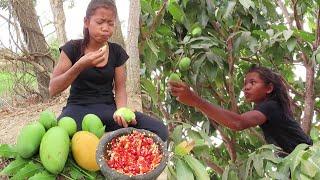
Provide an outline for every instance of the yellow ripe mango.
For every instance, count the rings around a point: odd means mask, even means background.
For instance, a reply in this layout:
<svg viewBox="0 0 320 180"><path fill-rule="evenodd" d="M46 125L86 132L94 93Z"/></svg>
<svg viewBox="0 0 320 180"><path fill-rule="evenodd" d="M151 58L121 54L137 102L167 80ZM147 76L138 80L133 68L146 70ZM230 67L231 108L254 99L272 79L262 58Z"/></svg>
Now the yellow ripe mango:
<svg viewBox="0 0 320 180"><path fill-rule="evenodd" d="M91 171L95 171L99 170L99 167L96 161L96 151L99 141L98 137L92 133L87 131L78 131L73 135L71 143L72 154L77 164L84 169Z"/></svg>

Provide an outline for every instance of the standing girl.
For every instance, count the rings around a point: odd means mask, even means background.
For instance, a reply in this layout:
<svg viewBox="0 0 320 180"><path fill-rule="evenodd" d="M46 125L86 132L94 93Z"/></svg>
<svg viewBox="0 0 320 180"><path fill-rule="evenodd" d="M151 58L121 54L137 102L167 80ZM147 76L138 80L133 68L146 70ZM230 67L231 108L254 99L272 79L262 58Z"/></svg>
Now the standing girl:
<svg viewBox="0 0 320 180"><path fill-rule="evenodd" d="M255 106L253 110L240 114L227 110L223 109L208 102L202 99L191 90L189 86L184 83L174 82L169 82L169 87L173 96L176 96L178 101L185 104L199 109L211 119L224 126L237 131L252 127L259 125L262 129L267 143L272 143L282 148L287 153L292 152L297 145L301 143L312 144L310 137L305 134L297 121L294 120L290 104L288 93L282 77L267 68L253 65L249 70L245 78L243 90L247 101L254 103Z"/></svg>
<svg viewBox="0 0 320 180"><path fill-rule="evenodd" d="M129 57L123 48L119 45L108 41L114 31L117 12L115 4L109 0L91 0L87 8L84 20L84 39L72 40L68 42L60 48L60 56L59 61L53 71L49 86L49 91L51 96L55 95L61 92L71 85L70 94L67 101L67 105L63 109L61 114L58 119L67 116L74 118L77 122L78 130L81 126L82 120L85 115L90 113L98 115L106 126L106 131L112 131L124 127L132 126L136 128L149 130L157 134L162 140L166 141L168 134L167 128L161 121L145 115L139 112L135 112L136 118L128 124L122 117L113 114L119 108L127 106L127 96L125 82L126 78L125 67L125 63Z"/></svg>

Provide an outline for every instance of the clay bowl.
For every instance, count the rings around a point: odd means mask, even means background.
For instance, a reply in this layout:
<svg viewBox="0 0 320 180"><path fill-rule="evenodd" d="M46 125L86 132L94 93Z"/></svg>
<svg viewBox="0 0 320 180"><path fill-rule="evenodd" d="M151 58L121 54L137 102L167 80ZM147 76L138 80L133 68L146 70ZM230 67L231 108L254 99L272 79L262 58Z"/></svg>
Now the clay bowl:
<svg viewBox="0 0 320 180"><path fill-rule="evenodd" d="M168 156L168 152L166 148L165 143L154 133L147 130L140 129L136 129L131 127L127 128L122 128L115 131L106 133L104 136L102 136L98 145L96 153L96 160L99 166L102 173L106 178L106 179L113 180L152 180L157 178L162 172L165 168L167 164ZM152 138L153 138L154 142L158 145L163 155L159 165L154 169L147 173L139 175L131 176L117 172L118 171L112 169L108 166L106 162L105 151L109 142L114 138L124 135L132 133L135 130L142 133L143 133L148 136Z"/></svg>

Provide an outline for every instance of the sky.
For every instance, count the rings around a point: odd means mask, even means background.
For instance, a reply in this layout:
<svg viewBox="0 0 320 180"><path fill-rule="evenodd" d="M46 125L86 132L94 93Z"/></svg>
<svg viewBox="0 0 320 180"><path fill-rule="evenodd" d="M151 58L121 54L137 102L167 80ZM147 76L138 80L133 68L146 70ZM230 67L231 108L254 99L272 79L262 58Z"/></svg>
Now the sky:
<svg viewBox="0 0 320 180"><path fill-rule="evenodd" d="M74 0L74 6L71 8L69 7L71 3L67 0L64 4L64 10L66 18L66 22L65 26L68 40L73 39L77 39L82 37L83 24L83 20L87 6L90 0ZM36 10L37 14L40 18L41 27L43 28L42 30L47 40L52 39L55 31L54 26L52 23L53 17L50 6L49 0L37 0ZM123 34L126 38L127 32L127 27L129 12L129 8L130 0L116 0L117 9L119 18L122 25ZM8 29L7 23L0 17L0 40L6 44L9 40ZM8 18L8 13L0 9L0 14Z"/></svg>

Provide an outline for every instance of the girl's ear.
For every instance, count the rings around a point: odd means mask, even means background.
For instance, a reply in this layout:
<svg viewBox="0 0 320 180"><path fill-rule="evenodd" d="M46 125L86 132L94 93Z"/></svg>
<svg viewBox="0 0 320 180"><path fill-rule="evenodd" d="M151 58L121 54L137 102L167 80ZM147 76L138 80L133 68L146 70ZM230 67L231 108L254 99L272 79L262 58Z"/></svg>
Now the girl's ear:
<svg viewBox="0 0 320 180"><path fill-rule="evenodd" d="M267 94L273 93L272 92L274 88L274 87L273 83L269 83L268 86Z"/></svg>
<svg viewBox="0 0 320 180"><path fill-rule="evenodd" d="M89 27L89 19L85 17L84 18L84 27L87 28Z"/></svg>

